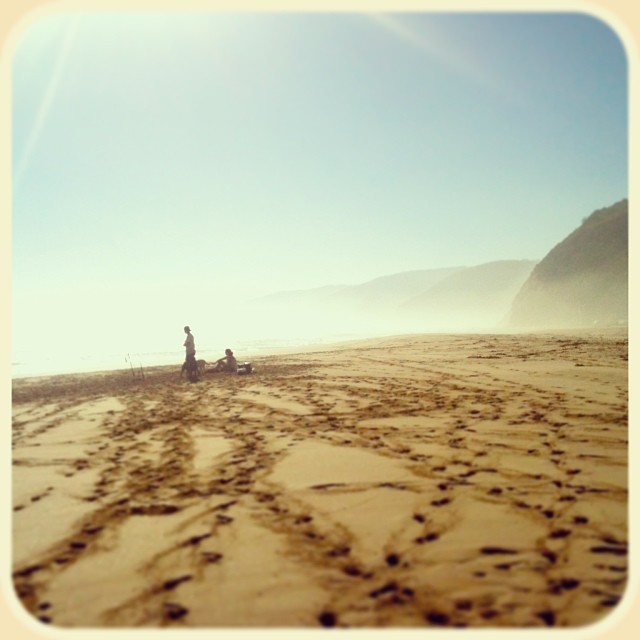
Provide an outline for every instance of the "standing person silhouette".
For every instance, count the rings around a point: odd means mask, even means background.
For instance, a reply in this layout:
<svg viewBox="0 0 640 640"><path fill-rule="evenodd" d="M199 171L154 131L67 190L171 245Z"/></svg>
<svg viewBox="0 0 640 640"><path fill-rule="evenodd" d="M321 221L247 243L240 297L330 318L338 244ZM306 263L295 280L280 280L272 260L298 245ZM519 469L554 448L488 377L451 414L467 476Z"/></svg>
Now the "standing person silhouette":
<svg viewBox="0 0 640 640"><path fill-rule="evenodd" d="M195 342L193 334L192 334L189 326L185 326L184 331L187 336L183 345L186 351L185 368L186 366L187 376L190 382L196 382L198 379L198 371L195 356L196 351L195 348Z"/></svg>

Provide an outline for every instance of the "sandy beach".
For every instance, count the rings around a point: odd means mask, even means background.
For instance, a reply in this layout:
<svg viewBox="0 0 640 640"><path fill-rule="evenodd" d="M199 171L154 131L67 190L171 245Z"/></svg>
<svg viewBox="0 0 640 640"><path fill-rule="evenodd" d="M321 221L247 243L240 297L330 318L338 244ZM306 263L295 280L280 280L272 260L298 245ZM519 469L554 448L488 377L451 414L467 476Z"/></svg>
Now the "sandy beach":
<svg viewBox="0 0 640 640"><path fill-rule="evenodd" d="M180 378L180 365L128 371L13 380L12 572L17 597L33 618L58 627L302 627L306 628L425 627L577 627L601 620L616 607L626 588L628 565L628 404L626 331L611 330L598 333L505 335L429 335L379 339L253 360L254 374L242 376L207 373L194 385Z"/></svg>

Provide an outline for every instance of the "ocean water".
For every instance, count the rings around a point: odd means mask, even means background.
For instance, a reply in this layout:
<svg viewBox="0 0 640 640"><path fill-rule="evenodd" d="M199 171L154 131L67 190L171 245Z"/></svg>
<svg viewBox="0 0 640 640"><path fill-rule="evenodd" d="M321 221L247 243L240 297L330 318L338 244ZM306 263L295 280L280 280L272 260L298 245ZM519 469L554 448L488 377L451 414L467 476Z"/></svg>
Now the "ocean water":
<svg viewBox="0 0 640 640"><path fill-rule="evenodd" d="M85 354L62 354L52 353L19 351L12 354L11 371L12 378L20 378L75 373L82 373L123 369L145 367L171 364L178 361L181 365L180 352L159 352L124 354L120 353L104 353L96 352Z"/></svg>
<svg viewBox="0 0 640 640"><path fill-rule="evenodd" d="M17 350L12 353L11 372L12 378L34 377L74 373L84 373L125 369L136 369L156 366L175 365L178 371L184 361L184 349L171 350L163 350L126 353L120 352L95 350L87 353L78 353L67 351L50 352ZM241 339L224 346L197 346L197 358L213 361L223 356L225 347L230 345L240 363L258 357L273 354L301 347L330 344L373 336L348 334L330 336L311 336L281 339Z"/></svg>

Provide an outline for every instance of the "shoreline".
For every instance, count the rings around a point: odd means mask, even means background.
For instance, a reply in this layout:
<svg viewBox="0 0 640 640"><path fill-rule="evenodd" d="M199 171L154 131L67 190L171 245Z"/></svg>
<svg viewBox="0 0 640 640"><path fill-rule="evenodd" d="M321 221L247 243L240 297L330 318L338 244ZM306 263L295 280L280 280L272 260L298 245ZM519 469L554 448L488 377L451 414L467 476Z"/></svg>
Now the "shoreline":
<svg viewBox="0 0 640 640"><path fill-rule="evenodd" d="M506 336L511 335L532 336L560 336L569 335L599 337L628 336L628 326L609 326L601 328L552 329L532 331L502 331L493 329L484 331L452 333L446 332L389 334L377 336L346 338L337 340L310 342L294 346L272 347L247 352L241 360L258 360L295 354L355 347L359 344L373 341L462 336ZM132 366L115 367L45 373L11 375L12 383L38 379L42 381L64 376L103 375L131 372ZM175 361L144 365L140 363L133 367L133 371L166 369L182 366L184 353L176 353ZM150 354L133 354L139 358ZM210 353L206 348L203 352L203 357Z"/></svg>
<svg viewBox="0 0 640 640"><path fill-rule="evenodd" d="M470 627L578 627L605 618L624 596L627 579L628 520L628 344L626 329L574 332L400 335L310 347L253 359L254 375L205 374L196 385L180 379L180 364L152 367L138 380L126 369L13 380L13 582L22 607L43 623L63 627L301 627L374 628Z"/></svg>

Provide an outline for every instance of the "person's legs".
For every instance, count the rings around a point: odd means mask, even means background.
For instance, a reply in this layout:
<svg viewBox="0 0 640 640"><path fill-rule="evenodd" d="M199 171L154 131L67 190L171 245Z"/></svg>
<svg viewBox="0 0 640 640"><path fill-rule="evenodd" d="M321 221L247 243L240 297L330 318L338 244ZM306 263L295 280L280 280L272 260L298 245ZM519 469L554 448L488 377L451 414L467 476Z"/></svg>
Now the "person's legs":
<svg viewBox="0 0 640 640"><path fill-rule="evenodd" d="M195 358L195 354L188 354L186 360L188 376L188 379L193 382L198 380L198 374L197 363Z"/></svg>

